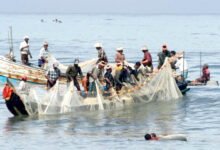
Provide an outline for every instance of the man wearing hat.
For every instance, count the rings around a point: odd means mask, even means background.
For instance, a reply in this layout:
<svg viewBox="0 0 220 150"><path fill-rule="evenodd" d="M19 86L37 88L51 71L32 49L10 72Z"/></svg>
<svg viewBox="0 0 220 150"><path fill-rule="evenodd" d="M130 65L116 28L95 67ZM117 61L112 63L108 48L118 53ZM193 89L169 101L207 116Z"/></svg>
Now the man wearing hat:
<svg viewBox="0 0 220 150"><path fill-rule="evenodd" d="M54 67L50 68L45 77L47 78L47 85L48 89L52 88L56 83L56 82L59 78L61 76L61 72L59 68L58 69L59 63L58 62L54 62L53 65L53 66Z"/></svg>
<svg viewBox="0 0 220 150"><path fill-rule="evenodd" d="M44 64L47 63L47 59L49 54L48 48L48 44L49 43L45 42L44 41L43 46L40 50L40 52L38 62L38 66L40 67L44 67Z"/></svg>
<svg viewBox="0 0 220 150"><path fill-rule="evenodd" d="M112 67L109 65L107 65L106 70L106 74L105 72L104 78L106 83L105 90L108 91L110 91L108 90L112 87L114 87L114 79L112 75Z"/></svg>
<svg viewBox="0 0 220 150"><path fill-rule="evenodd" d="M178 55L177 53L177 58L178 58L176 63L175 66L178 70L179 68L180 73L185 80L188 76L188 65L185 59L184 57L183 59L183 53L179 53Z"/></svg>
<svg viewBox="0 0 220 150"><path fill-rule="evenodd" d="M146 69L146 73L152 73L153 70L152 57L147 47L146 46L141 49L144 54L144 56L141 62Z"/></svg>
<svg viewBox="0 0 220 150"><path fill-rule="evenodd" d="M158 61L158 69L160 69L164 63L164 62L166 58L166 57L170 57L171 55L170 56L170 51L168 49L166 44L165 44L163 45L162 46L162 52L159 52L158 55L159 60Z"/></svg>
<svg viewBox="0 0 220 150"><path fill-rule="evenodd" d="M29 92L30 87L28 86L27 81L27 76L24 76L21 78L21 82L19 83L18 90L19 90L21 94L28 94Z"/></svg>
<svg viewBox="0 0 220 150"><path fill-rule="evenodd" d="M106 62L102 61L100 62L99 62L97 66L96 66L92 69L91 74L89 78L89 92L92 93L96 91L95 84L95 80L103 80L103 73L105 65L105 63Z"/></svg>
<svg viewBox="0 0 220 150"><path fill-rule="evenodd" d="M103 61L107 63L108 63L108 60L105 52L103 48L102 49L102 44L101 43L97 43L93 46L97 49L98 53L98 59L96 63L97 64L101 61Z"/></svg>
<svg viewBox="0 0 220 150"><path fill-rule="evenodd" d="M115 58L115 62L118 63L124 64L125 59L125 55L123 53L123 49L124 48L120 47L116 49L117 52Z"/></svg>
<svg viewBox="0 0 220 150"><path fill-rule="evenodd" d="M66 71L66 75L68 80L67 80L68 82L72 81L74 82L74 86L76 87L78 91L82 91L80 90L80 86L77 79L78 74L80 75L81 79L83 78L83 74L81 70L81 67L77 64L79 64L79 59L75 59L74 61L74 65L72 65L68 66L67 70Z"/></svg>
<svg viewBox="0 0 220 150"><path fill-rule="evenodd" d="M32 58L32 56L29 49L29 38L30 37L26 36L24 37L24 41L20 43L20 49L19 47L21 54L21 60L23 64L28 65L29 63L28 55L30 55L30 58Z"/></svg>

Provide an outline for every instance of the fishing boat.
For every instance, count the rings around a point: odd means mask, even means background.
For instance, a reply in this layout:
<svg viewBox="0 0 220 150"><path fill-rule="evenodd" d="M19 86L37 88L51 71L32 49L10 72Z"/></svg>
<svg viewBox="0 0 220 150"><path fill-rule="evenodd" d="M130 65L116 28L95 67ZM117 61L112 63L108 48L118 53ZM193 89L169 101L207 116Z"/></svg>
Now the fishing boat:
<svg viewBox="0 0 220 150"><path fill-rule="evenodd" d="M46 84L47 80L45 77L45 76L47 69L31 66L24 65L20 63L14 62L10 60L3 56L0 56L0 82L2 83L6 83L7 78L14 84L18 84L23 76L26 76L27 78L27 82L33 83L36 84ZM63 74L63 77L61 77L60 82L62 83L66 83L65 72L67 68L68 67L60 63L59 64L59 69L61 70L61 74ZM81 66L83 70L88 70L87 65L90 64L95 65L95 59L92 59L87 61L79 63L79 66ZM51 67L53 63L54 62L58 62L51 54L50 56L50 63L47 68Z"/></svg>
<svg viewBox="0 0 220 150"><path fill-rule="evenodd" d="M93 95L89 95L85 96L80 92L76 91L73 83L68 87L57 82L54 87L49 90L45 90L44 88L34 87L30 88L30 91L26 92L19 91L17 90L16 92L20 98L24 105L28 115L33 115L35 114L42 115L59 114L68 113L81 110L85 111L113 109L120 108L128 105L132 105L136 103L148 103L152 101L163 101L178 100L183 96L176 82L171 69L169 63L166 63L162 69L148 78L146 78L134 86L130 84L125 85L117 94L113 87L107 95L103 90L103 85L96 80L96 93Z"/></svg>

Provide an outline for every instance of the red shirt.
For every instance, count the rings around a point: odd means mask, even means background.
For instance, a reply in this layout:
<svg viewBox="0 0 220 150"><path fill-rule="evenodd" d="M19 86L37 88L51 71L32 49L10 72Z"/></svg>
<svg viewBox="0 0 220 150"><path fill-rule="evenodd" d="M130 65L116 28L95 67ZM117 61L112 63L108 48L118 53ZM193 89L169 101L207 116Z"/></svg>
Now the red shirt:
<svg viewBox="0 0 220 150"><path fill-rule="evenodd" d="M145 64L147 65L152 65L152 58L150 53L149 52L145 52L144 55L143 61L149 60L147 61L149 62Z"/></svg>
<svg viewBox="0 0 220 150"><path fill-rule="evenodd" d="M6 84L4 88L2 93L3 97L5 100L9 100L13 92L13 90L10 86Z"/></svg>

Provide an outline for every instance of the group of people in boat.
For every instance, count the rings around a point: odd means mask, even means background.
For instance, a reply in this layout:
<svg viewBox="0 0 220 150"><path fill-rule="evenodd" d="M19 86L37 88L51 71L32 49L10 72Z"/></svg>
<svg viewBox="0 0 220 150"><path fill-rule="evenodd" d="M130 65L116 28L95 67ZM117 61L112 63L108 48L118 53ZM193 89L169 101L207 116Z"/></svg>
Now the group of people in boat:
<svg viewBox="0 0 220 150"><path fill-rule="evenodd" d="M66 71L66 75L68 82L73 81L75 86L79 92L81 91L81 87L78 80L80 75L82 86L87 94L89 92L91 93L95 91L95 80L98 79L105 82L105 86L104 90L108 91L111 87L115 87L116 91L120 91L125 82L126 83L135 84L131 78L133 76L135 80L139 81L139 75L146 77L148 76L156 70L160 69L164 63L166 57L168 57L172 68L174 70L178 69L181 75L176 78L178 82L179 81L187 79L188 75L188 65L183 53L178 53L174 51L169 51L167 45L162 45L162 51L158 53L158 65L155 70L153 66L152 56L148 49L145 45L141 50L143 53L143 59L135 63L134 67L132 67L127 63L123 46L116 49L115 61L116 65L114 72L114 77L112 73L113 69L108 62L108 58L106 53L101 43L96 43L94 46L98 53L97 65L88 72L86 74L84 77L81 69L79 65L79 59L74 60L73 65L70 65ZM54 85L61 75L58 63L54 63L52 68L47 71L46 77L48 81L47 83L47 87L50 88ZM23 41L20 45L21 59L22 63L28 65L29 63L29 55L31 59L32 57L29 47L29 37L25 36ZM39 67L43 67L48 61L48 57L49 53L48 48L48 43L44 42L39 54L38 65ZM210 80L210 73L208 69L208 65L204 65L203 69L203 73L201 77L193 82L194 83L200 82L205 83Z"/></svg>

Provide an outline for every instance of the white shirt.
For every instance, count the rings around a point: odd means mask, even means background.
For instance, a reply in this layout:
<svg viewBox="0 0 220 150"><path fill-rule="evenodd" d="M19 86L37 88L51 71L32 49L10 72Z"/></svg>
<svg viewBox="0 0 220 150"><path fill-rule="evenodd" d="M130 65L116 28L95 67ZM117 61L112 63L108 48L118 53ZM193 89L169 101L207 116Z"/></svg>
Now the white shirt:
<svg viewBox="0 0 220 150"><path fill-rule="evenodd" d="M47 58L49 54L49 51L47 49L46 51L44 47L43 46L40 50L39 58L44 57L42 58Z"/></svg>
<svg viewBox="0 0 220 150"><path fill-rule="evenodd" d="M29 87L26 82L22 81L19 83L18 89L19 91L23 93L23 92L28 93L29 89Z"/></svg>
<svg viewBox="0 0 220 150"><path fill-rule="evenodd" d="M179 68L180 71L183 71L188 70L188 66L186 60L182 58L178 59L177 60L177 61L175 65L178 69Z"/></svg>
<svg viewBox="0 0 220 150"><path fill-rule="evenodd" d="M30 45L24 41L20 43L20 48L19 48L21 52L21 54L28 54L29 53L29 47L28 48L24 48L25 47ZM23 49L22 49L23 48Z"/></svg>

